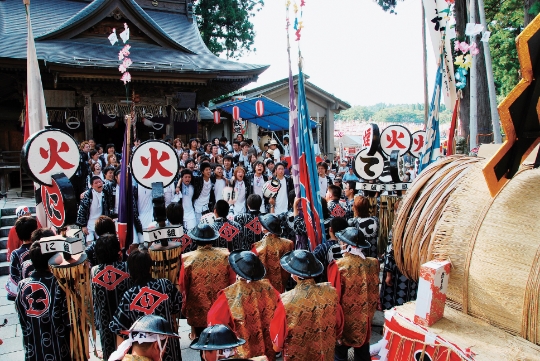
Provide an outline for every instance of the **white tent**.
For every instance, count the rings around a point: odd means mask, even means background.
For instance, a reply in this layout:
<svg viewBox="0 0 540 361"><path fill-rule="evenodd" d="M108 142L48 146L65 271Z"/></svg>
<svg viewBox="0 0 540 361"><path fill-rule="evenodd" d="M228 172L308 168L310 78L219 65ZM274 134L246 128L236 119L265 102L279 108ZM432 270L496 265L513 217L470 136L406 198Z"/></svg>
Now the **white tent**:
<svg viewBox="0 0 540 361"><path fill-rule="evenodd" d="M343 137L337 138L334 139L334 142L338 148L341 142L345 148L352 147L361 147L361 146L363 142L363 138L362 136L354 135L344 135Z"/></svg>

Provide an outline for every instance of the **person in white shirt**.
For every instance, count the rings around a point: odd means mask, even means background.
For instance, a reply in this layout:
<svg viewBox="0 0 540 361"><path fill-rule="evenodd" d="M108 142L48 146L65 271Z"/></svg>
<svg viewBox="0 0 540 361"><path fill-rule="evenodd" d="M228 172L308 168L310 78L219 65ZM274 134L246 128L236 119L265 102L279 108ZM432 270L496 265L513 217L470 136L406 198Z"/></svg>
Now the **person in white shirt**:
<svg viewBox="0 0 540 361"><path fill-rule="evenodd" d="M226 137L221 137L219 140L219 142L222 148L223 148L228 152L232 152L232 146L231 144Z"/></svg>
<svg viewBox="0 0 540 361"><path fill-rule="evenodd" d="M135 188L136 193L135 194L138 208L139 212L139 219L141 223L143 231L148 228L153 221L153 209L152 194L152 190L144 187L136 183ZM144 242L143 235L138 233L139 242L142 243Z"/></svg>
<svg viewBox="0 0 540 361"><path fill-rule="evenodd" d="M258 161L254 163L254 172L248 175L250 186L248 193L249 195L256 194L260 196L263 201L261 204L259 211L265 213L266 206L263 197L263 187L268 179L266 175L264 163Z"/></svg>
<svg viewBox="0 0 540 361"><path fill-rule="evenodd" d="M108 211L107 198L103 192L104 184L100 177L94 175L91 179L91 188L83 193L84 197L81 201L78 212L77 223L81 227L83 232L86 236L86 241L88 244L94 241L97 237L94 229L96 220L102 215L108 215Z"/></svg>
<svg viewBox="0 0 540 361"><path fill-rule="evenodd" d="M223 167L221 164L216 164L214 170L214 176L215 180L214 189L215 198L216 202L219 200L223 199L223 189L227 186L228 182L227 180L224 176Z"/></svg>
<svg viewBox="0 0 540 361"><path fill-rule="evenodd" d="M233 149L231 156L234 158L235 158L239 157L241 152L240 141L236 140L234 140L232 145Z"/></svg>
<svg viewBox="0 0 540 361"><path fill-rule="evenodd" d="M284 136L283 139L283 152L284 156L288 156L290 155L290 151L289 138L288 136Z"/></svg>
<svg viewBox="0 0 540 361"><path fill-rule="evenodd" d="M235 195L236 199L234 201L230 200L229 203L231 205L230 212L234 215L245 213L246 211L247 190L248 190L245 180L245 169L239 166L235 168L231 186L234 188Z"/></svg>
<svg viewBox="0 0 540 361"><path fill-rule="evenodd" d="M197 224L195 215L195 211L193 205L193 200L194 188L191 184L192 174L191 170L187 169L183 169L181 173L181 177L177 185L176 190L177 194L180 194L182 198L182 204L184 212L183 224L186 231L192 230Z"/></svg>
<svg viewBox="0 0 540 361"><path fill-rule="evenodd" d="M323 161L324 162L319 162L317 165L318 178L319 186L319 193L320 197L325 198L328 187L332 183L328 176L327 175L328 168L328 164Z"/></svg>
<svg viewBox="0 0 540 361"><path fill-rule="evenodd" d="M247 142L243 142L239 145L241 146L241 152L239 155L238 164L242 163L244 168L247 168L249 165L249 161L250 155L248 151L249 151L249 145Z"/></svg>
<svg viewBox="0 0 540 361"><path fill-rule="evenodd" d="M277 146L278 144L276 140L274 139L272 139L269 144L270 148L273 152L273 156L276 163L281 161L281 153Z"/></svg>
<svg viewBox="0 0 540 361"><path fill-rule="evenodd" d="M212 170L210 163L204 161L200 166L201 177L194 177L194 180L192 182L195 188L194 199L194 207L196 219L196 223L198 224L203 214L211 212L215 203L213 191L214 186L211 178Z"/></svg>
<svg viewBox="0 0 540 361"><path fill-rule="evenodd" d="M268 158L270 159L266 159L264 163L265 163L266 167L266 174L268 178L273 178L274 176L274 170L275 164L273 160L274 159Z"/></svg>
<svg viewBox="0 0 540 361"><path fill-rule="evenodd" d="M405 166L405 173L408 177L407 181L412 182L416 177L416 173L414 167L410 163L406 163Z"/></svg>
<svg viewBox="0 0 540 361"><path fill-rule="evenodd" d="M223 173L225 178L229 181L231 180L234 172L233 163L233 157L230 155L226 155L223 160Z"/></svg>
<svg viewBox="0 0 540 361"><path fill-rule="evenodd" d="M268 201L270 205L270 213L280 214L288 211L288 192L293 188L293 184L292 179L285 176L284 172L285 168L282 163L277 163L275 167L275 178L279 181L281 185L279 190L275 198L270 198Z"/></svg>

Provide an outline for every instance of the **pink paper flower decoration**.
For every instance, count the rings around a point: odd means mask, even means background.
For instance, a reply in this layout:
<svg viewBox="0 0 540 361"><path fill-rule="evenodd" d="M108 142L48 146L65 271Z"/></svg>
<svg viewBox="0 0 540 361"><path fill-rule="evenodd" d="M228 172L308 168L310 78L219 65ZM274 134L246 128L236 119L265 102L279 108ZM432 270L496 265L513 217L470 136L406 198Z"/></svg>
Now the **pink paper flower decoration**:
<svg viewBox="0 0 540 361"><path fill-rule="evenodd" d="M131 81L131 77L130 73L126 71L127 72L124 72L120 80L124 82L124 85L126 85L128 81L129 82Z"/></svg>
<svg viewBox="0 0 540 361"><path fill-rule="evenodd" d="M132 47L130 45L126 44L120 51L118 54L118 58L119 60L123 60L124 58L130 55L130 51L128 50Z"/></svg>
<svg viewBox="0 0 540 361"><path fill-rule="evenodd" d="M127 68L132 65L132 63L131 59L126 57L127 58L124 58L123 62L118 68L121 73L123 73L127 71Z"/></svg>
<svg viewBox="0 0 540 361"><path fill-rule="evenodd" d="M473 43L469 48L470 53L474 56L479 54L479 49L477 47L476 43Z"/></svg>
<svg viewBox="0 0 540 361"><path fill-rule="evenodd" d="M127 68L132 65L132 61L131 59L126 57L127 58L124 58L123 64L125 68Z"/></svg>
<svg viewBox="0 0 540 361"><path fill-rule="evenodd" d="M461 52L465 54L469 49L469 45L465 42L461 42L460 44L460 48Z"/></svg>

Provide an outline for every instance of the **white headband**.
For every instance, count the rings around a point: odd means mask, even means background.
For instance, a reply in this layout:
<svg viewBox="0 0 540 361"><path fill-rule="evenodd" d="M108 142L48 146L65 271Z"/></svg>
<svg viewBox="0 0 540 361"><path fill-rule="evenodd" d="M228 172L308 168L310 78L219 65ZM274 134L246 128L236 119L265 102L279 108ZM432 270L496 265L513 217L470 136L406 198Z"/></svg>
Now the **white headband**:
<svg viewBox="0 0 540 361"><path fill-rule="evenodd" d="M139 332L135 335L132 334L134 333L130 333L128 339L125 340L119 345L117 350L112 353L108 360L109 361L115 361L123 359L123 358L132 346L134 342L143 343L150 343L157 342L161 353L165 347L166 343L162 345L160 340L165 340L168 338L166 336L153 333Z"/></svg>

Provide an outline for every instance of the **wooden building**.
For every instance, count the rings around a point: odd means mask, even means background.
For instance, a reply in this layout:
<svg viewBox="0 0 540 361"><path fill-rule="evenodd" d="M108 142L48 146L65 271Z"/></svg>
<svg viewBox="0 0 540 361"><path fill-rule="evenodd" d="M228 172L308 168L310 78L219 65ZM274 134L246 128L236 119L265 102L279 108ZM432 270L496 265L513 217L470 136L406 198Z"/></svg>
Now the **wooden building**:
<svg viewBox="0 0 540 361"><path fill-rule="evenodd" d="M192 0L31 0L31 18L45 96L49 123L74 135L77 140L94 138L97 144L114 143L121 147L125 126L124 115L131 112L133 92L137 122L137 136L144 140L153 132L158 139L166 135L180 136L185 140L200 133L200 119L198 107L212 99L237 90L256 79L268 66L244 64L220 58L211 53L202 41L192 11ZM21 0L0 1L0 106L0 150L20 150L22 145L21 120L24 112L26 80L26 46L27 32L25 8ZM132 65L129 70L133 80L125 86L120 80L118 53L123 46L122 41L112 46L107 38L114 28L119 33L124 30L124 23L129 27Z"/></svg>

